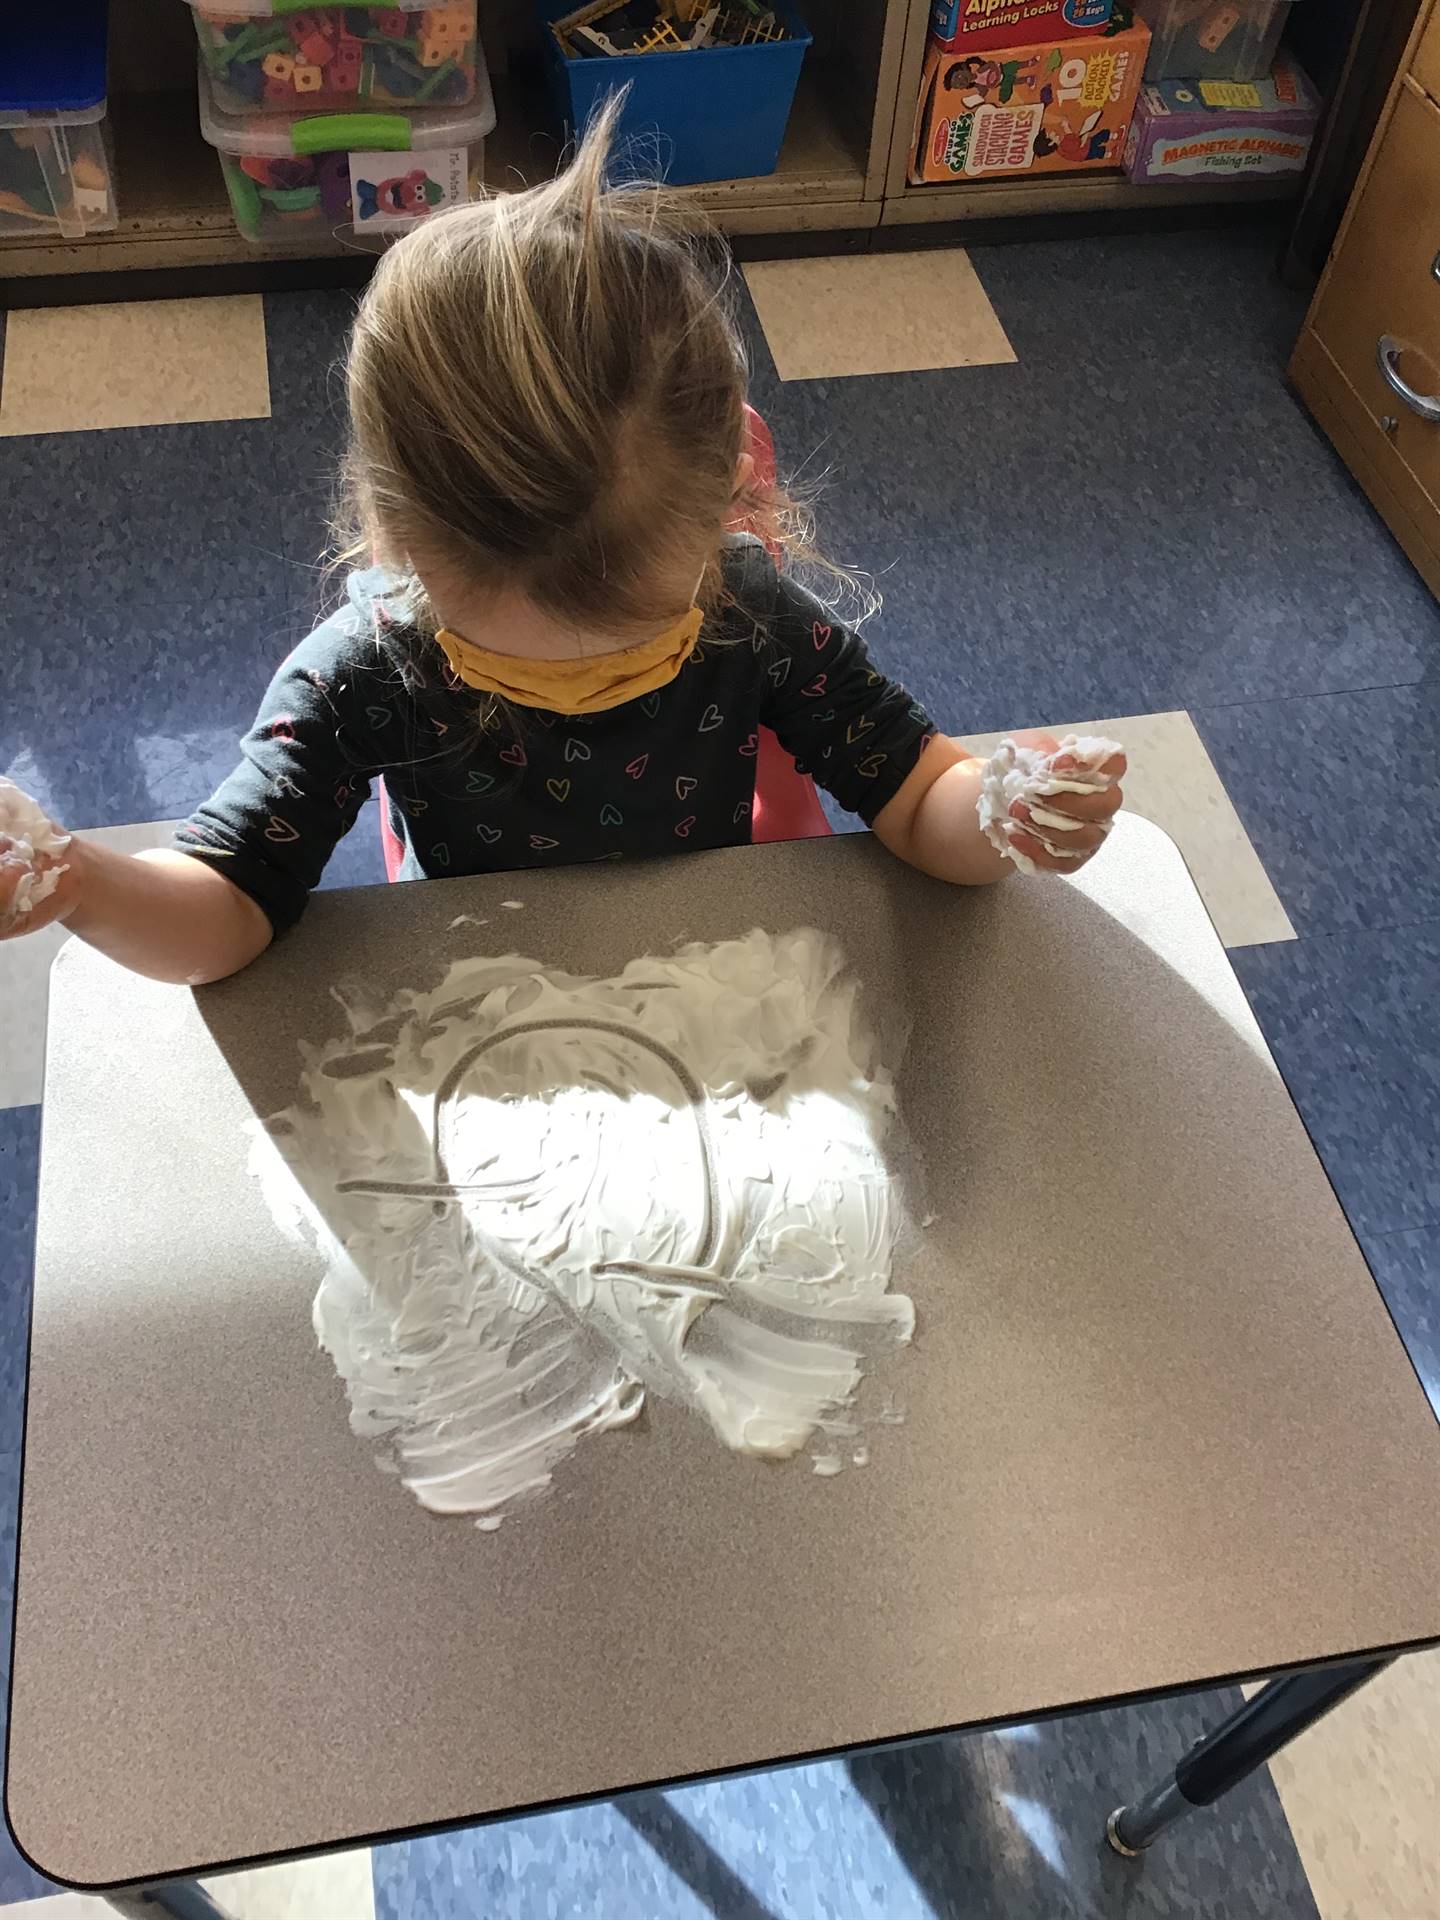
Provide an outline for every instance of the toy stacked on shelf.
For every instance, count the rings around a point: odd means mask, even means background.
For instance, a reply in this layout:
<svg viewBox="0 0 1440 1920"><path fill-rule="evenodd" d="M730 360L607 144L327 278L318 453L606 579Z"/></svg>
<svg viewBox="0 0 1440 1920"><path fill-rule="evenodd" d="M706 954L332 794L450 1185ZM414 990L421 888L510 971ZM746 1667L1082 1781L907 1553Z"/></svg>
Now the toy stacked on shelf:
<svg viewBox="0 0 1440 1920"><path fill-rule="evenodd" d="M1126 144L1125 166L1132 183L1154 184L1200 177L1263 178L1304 173L1321 106L1314 88L1298 66L1277 48L1290 8L1290 0L1138 0L1153 33L1146 80Z"/></svg>
<svg viewBox="0 0 1440 1920"><path fill-rule="evenodd" d="M69 239L114 228L117 221L113 164L106 115L107 13L105 0L62 0L47 8L0 6L0 237L54 233Z"/></svg>
<svg viewBox="0 0 1440 1920"><path fill-rule="evenodd" d="M1168 80L1253 81L1269 74L1291 8L1292 0L1136 0L1136 9L1150 27L1152 38L1146 73L1147 83Z"/></svg>
<svg viewBox="0 0 1440 1920"><path fill-rule="evenodd" d="M318 5L298 11L282 0L190 0L203 63L220 109L227 113L346 110L358 104L406 108L464 104L475 96L478 62L476 0L393 0L390 5Z"/></svg>
<svg viewBox="0 0 1440 1920"><path fill-rule="evenodd" d="M482 181L484 140L496 123L485 65L477 54L473 100L464 106L381 113L324 114L223 111L206 71L200 74L200 113L202 136L217 150L237 226L246 239L270 247L305 246L347 225L362 234L401 232L438 210L474 198Z"/></svg>
<svg viewBox="0 0 1440 1920"><path fill-rule="evenodd" d="M932 35L927 47L908 176L913 184L1118 167L1144 69L1150 34L1125 7L1116 3L1102 25L1077 32L1069 28L1056 38L957 52L955 43ZM1079 0L1066 0L1058 14L1078 10Z"/></svg>
<svg viewBox="0 0 1440 1920"><path fill-rule="evenodd" d="M1036 43L1050 36L1058 41L1085 32L1106 31L1117 8L1114 0L932 0L930 39L946 51L970 55L990 48Z"/></svg>
<svg viewBox="0 0 1440 1920"><path fill-rule="evenodd" d="M537 0L555 116L569 137L577 136L606 101L620 94L619 138L612 166L617 173L659 174L674 186L763 175L776 171L800 72L811 38L790 0L594 0L577 7L576 0Z"/></svg>
<svg viewBox="0 0 1440 1920"><path fill-rule="evenodd" d="M759 0L588 0L585 5L552 21L550 29L561 52L568 58L603 57L769 44L789 38L789 29L772 7L762 6Z"/></svg>
<svg viewBox="0 0 1440 1920"><path fill-rule="evenodd" d="M1214 81L1164 81L1144 87L1127 140L1124 163L1128 177L1137 184L1164 183L1206 176L1222 178L1264 178L1304 173L1320 112L1319 96L1301 69L1282 52L1268 78L1252 82Z"/></svg>

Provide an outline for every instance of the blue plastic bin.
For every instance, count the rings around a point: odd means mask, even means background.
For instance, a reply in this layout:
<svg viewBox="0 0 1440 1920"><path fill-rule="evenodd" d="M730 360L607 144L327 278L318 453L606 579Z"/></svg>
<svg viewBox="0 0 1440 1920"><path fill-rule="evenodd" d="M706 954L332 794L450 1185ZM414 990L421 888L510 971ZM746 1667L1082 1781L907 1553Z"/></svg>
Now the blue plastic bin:
<svg viewBox="0 0 1440 1920"><path fill-rule="evenodd" d="M610 94L630 85L620 123L619 171L656 174L675 185L766 175L775 171L801 68L812 37L788 4L773 6L791 36L782 42L606 57L566 58L551 31L551 23L574 11L577 0L542 0L540 11L549 75L558 113L571 137L577 135Z"/></svg>

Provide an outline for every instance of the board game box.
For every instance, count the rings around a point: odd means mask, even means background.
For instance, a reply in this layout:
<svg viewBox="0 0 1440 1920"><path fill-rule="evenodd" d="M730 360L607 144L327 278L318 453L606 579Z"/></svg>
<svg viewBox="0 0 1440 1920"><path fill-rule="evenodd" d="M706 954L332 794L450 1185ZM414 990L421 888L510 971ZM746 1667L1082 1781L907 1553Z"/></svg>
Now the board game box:
<svg viewBox="0 0 1440 1920"><path fill-rule="evenodd" d="M1128 11L1111 0L933 0L931 11L931 35L944 47L969 53L996 46L1016 45L1050 36L1057 38L1075 33L1104 30L1113 14Z"/></svg>
<svg viewBox="0 0 1440 1920"><path fill-rule="evenodd" d="M981 55L961 55L933 39L927 48L909 167L912 184L1120 167L1131 117L1142 82L1150 33L1138 22L1102 36L1089 35L993 49Z"/></svg>
<svg viewBox="0 0 1440 1920"><path fill-rule="evenodd" d="M1252 82L1162 81L1143 88L1126 142L1125 165L1129 178L1136 183L1159 183L1208 176L1244 178L1297 174L1305 169L1320 110L1320 98L1302 70L1285 54L1280 55L1269 78Z"/></svg>

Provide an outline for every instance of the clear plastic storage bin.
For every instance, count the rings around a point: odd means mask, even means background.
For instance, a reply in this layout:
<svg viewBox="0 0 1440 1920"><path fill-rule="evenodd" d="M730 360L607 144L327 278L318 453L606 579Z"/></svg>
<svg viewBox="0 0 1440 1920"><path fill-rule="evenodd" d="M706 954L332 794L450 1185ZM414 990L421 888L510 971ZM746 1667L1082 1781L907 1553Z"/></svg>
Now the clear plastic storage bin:
<svg viewBox="0 0 1440 1920"><path fill-rule="evenodd" d="M487 75L479 68L476 98L464 108L399 112L307 115L229 114L220 109L205 71L200 73L200 117L203 136L217 151L239 232L250 241L266 247L313 244L318 234L349 226L362 233L395 233L414 225L434 211L473 198L482 178L484 141L496 122Z"/></svg>
<svg viewBox="0 0 1440 1920"><path fill-rule="evenodd" d="M0 0L0 236L57 234L70 239L117 226L112 155L106 120L106 13L104 0L70 0L60 7L11 9Z"/></svg>
<svg viewBox="0 0 1440 1920"><path fill-rule="evenodd" d="M321 5L298 9L292 0L190 0L203 63L212 82L218 107L230 113L346 110L359 104L410 108L464 105L475 98L484 73L477 33L477 0L399 0L387 5Z"/></svg>
<svg viewBox="0 0 1440 1920"><path fill-rule="evenodd" d="M1177 79L1250 81L1269 74L1290 10L1292 0L1137 0L1136 12L1152 30L1151 49L1145 72L1146 81Z"/></svg>

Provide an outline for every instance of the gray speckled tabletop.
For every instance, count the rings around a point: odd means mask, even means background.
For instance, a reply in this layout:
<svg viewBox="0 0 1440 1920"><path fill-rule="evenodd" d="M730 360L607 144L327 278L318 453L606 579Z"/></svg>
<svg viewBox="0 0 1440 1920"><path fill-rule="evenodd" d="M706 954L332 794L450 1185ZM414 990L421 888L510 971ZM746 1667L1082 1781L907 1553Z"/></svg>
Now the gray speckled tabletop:
<svg viewBox="0 0 1440 1920"><path fill-rule="evenodd" d="M51 1008L9 1754L9 1818L30 1858L55 1877L89 1885L163 1876L651 1782L1440 1637L1440 1533L1414 1518L1440 1509L1440 1432L1182 863L1158 829L1125 818L1103 857L1074 882L955 892L905 871L866 836L619 865L319 895L297 931L242 976L196 994L136 980L75 942L56 961ZM348 1429L342 1386L310 1330L319 1259L281 1235L246 1169L246 1122L294 1098L301 1043L341 1029L334 982L425 986L480 939L582 972L609 973L639 952L760 926L835 932L875 1005L914 1024L899 1096L938 1218L896 1279L918 1306L916 1345L889 1367L908 1417L877 1432L870 1466L832 1478L727 1454L697 1422L667 1405L580 1448L545 1497L493 1535L424 1512Z"/></svg>

